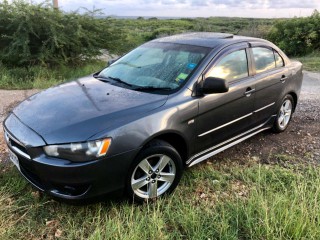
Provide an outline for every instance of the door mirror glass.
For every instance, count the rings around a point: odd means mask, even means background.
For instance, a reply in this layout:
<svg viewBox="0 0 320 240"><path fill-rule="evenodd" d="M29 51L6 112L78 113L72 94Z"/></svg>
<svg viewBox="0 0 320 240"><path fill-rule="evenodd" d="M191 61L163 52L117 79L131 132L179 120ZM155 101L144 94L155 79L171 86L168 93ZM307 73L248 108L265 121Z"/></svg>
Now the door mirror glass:
<svg viewBox="0 0 320 240"><path fill-rule="evenodd" d="M213 77L207 77L203 82L201 89L201 92L205 94L221 93L228 92L229 90L229 86L228 82L224 79Z"/></svg>

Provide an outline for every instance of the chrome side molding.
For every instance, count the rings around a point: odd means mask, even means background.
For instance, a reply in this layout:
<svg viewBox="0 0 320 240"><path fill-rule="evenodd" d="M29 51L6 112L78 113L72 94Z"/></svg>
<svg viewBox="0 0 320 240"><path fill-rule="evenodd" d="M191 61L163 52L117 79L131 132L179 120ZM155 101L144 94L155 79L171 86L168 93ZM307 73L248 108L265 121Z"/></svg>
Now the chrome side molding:
<svg viewBox="0 0 320 240"><path fill-rule="evenodd" d="M234 123L238 121L248 117L252 115L254 113L250 113L248 114L243 116L227 123L215 128L203 133L197 136L200 137L201 137L210 133L217 130L229 125Z"/></svg>
<svg viewBox="0 0 320 240"><path fill-rule="evenodd" d="M206 135L217 130L227 126L236 122L243 119L248 117L254 114L274 105L276 103L274 102L272 103L267 105L252 112L236 119L222 125L210 130L199 135L197 136L200 137L204 136Z"/></svg>
<svg viewBox="0 0 320 240"><path fill-rule="evenodd" d="M254 113L256 113L265 109L274 105L276 103L274 102L272 103L267 105L254 111Z"/></svg>
<svg viewBox="0 0 320 240"><path fill-rule="evenodd" d="M261 132L271 128L271 127L262 127L266 124L264 123L254 128L236 136L225 141L199 153L190 158L186 163L187 163L188 167L190 167L205 160L210 157L233 146L257 134Z"/></svg>

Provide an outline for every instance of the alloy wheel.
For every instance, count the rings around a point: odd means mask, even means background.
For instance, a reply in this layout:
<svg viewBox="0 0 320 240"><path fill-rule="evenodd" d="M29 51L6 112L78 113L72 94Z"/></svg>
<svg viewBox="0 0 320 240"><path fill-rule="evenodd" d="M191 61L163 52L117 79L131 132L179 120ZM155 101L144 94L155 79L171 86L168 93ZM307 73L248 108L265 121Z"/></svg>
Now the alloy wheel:
<svg viewBox="0 0 320 240"><path fill-rule="evenodd" d="M286 128L290 120L292 112L292 102L288 99L286 99L283 103L280 109L278 120L278 123L281 129L282 129Z"/></svg>
<svg viewBox="0 0 320 240"><path fill-rule="evenodd" d="M134 193L138 196L145 199L152 199L157 197L165 193L170 187L174 181L176 174L176 167L174 162L169 156L162 154L155 154L144 159L140 162L134 170L132 174L131 181L131 187Z"/></svg>

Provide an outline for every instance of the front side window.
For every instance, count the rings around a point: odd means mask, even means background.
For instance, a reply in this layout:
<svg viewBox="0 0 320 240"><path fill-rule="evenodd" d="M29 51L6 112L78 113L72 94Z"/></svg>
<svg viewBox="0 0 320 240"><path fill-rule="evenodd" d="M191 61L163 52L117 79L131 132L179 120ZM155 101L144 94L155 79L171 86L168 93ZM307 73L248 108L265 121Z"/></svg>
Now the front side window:
<svg viewBox="0 0 320 240"><path fill-rule="evenodd" d="M100 72L97 77L113 80L117 79L129 86L136 90L161 89L168 91L177 89L185 83L204 58L210 51L210 48L181 44L155 42L151 42L143 45L133 50L105 69Z"/></svg>
<svg viewBox="0 0 320 240"><path fill-rule="evenodd" d="M275 60L273 50L267 48L261 47L253 47L252 50L254 58L255 63L256 73L260 73L272 69L276 67L275 62Z"/></svg>
<svg viewBox="0 0 320 240"><path fill-rule="evenodd" d="M224 79L228 81L231 81L243 78L248 76L248 66L247 57L245 49L243 49L231 53L223 57L222 58L208 73L206 77L213 77L220 78Z"/></svg>

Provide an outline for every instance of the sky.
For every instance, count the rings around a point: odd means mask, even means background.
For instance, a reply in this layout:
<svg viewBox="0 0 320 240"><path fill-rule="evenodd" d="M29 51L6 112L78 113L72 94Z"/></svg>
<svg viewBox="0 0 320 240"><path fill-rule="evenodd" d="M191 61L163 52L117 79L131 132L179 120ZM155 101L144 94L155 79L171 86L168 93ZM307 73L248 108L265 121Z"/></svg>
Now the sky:
<svg viewBox="0 0 320 240"><path fill-rule="evenodd" d="M302 16L307 16L311 15L314 9L320 10L320 0L59 0L59 7L66 11L75 10L81 7L84 7L92 10L93 8L100 9L107 15L128 16L147 16L170 17L203 17L218 16L241 17L253 17L272 18ZM41 2L41 0L33 0L33 2Z"/></svg>

